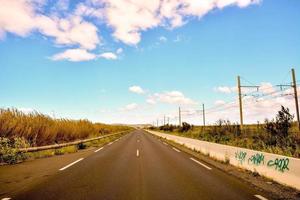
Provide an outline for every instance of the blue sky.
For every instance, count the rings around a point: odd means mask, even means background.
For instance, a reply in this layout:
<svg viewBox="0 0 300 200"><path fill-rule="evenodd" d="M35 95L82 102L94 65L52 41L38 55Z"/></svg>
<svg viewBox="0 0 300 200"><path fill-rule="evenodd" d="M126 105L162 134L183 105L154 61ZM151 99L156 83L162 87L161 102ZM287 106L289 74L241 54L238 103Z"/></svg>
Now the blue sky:
<svg viewBox="0 0 300 200"><path fill-rule="evenodd" d="M300 1L270 0L257 1L245 0L221 0L222 4L218 4L213 0L214 4L208 8L203 5L195 5L186 0L182 0L187 9L182 11L177 4L172 12L160 10L158 15L154 5L146 4L132 6L126 1L102 0L71 1L62 0L54 1L38 0L10 1L6 0L0 11L0 106L4 108L13 107L26 111L34 110L58 117L77 119L83 118L108 123L151 123L167 115L175 124L179 105L187 113L182 117L186 121L197 124L202 122L201 115L193 111L201 109L201 104L205 103L206 107L225 106L224 110L212 112L208 117L209 124L220 118L226 118L237 122L236 93L233 88L236 84L236 76L241 74L243 84L248 84L247 80L255 85L260 85L262 90L257 95L267 94L279 90L274 85L290 82L290 70L293 66L300 75L300 11ZM245 112L246 122L250 123L273 116L279 106L283 104L295 110L291 95L281 95L285 92L289 94L289 87L269 99L263 99L258 103L257 96L253 97ZM153 14L134 12L136 7L140 9L153 10ZM128 12L123 12L117 7L126 5ZM234 102L233 108L225 109L228 102ZM57 29L64 21L67 29Z"/></svg>

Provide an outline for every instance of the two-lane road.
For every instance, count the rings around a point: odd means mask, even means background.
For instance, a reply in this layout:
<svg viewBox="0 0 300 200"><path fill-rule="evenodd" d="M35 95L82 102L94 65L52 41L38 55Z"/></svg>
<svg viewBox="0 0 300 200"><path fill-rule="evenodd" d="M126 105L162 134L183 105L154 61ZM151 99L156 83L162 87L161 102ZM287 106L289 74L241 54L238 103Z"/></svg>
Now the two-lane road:
<svg viewBox="0 0 300 200"><path fill-rule="evenodd" d="M205 163L197 160L175 148L158 140L142 130L136 130L117 141L98 149L91 155L85 158L81 158L58 169L57 173L38 185L33 185L26 191L11 198L28 200L41 199L45 200L52 199L85 199L89 200L116 199L126 200L143 199L147 199L151 200L162 199L166 200L185 199L257 199L262 198L259 192L244 183Z"/></svg>

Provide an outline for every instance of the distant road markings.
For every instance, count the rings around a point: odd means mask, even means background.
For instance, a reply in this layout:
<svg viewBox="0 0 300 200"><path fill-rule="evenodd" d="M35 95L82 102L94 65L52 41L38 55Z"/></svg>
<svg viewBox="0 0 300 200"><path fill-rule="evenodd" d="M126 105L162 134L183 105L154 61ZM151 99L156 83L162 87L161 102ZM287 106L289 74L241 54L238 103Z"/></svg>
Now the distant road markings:
<svg viewBox="0 0 300 200"><path fill-rule="evenodd" d="M81 158L77 160L72 163L71 163L68 165L58 170L62 171L66 169L79 162L85 158Z"/></svg>
<svg viewBox="0 0 300 200"><path fill-rule="evenodd" d="M102 147L94 151L96 153L103 149L105 147Z"/></svg>
<svg viewBox="0 0 300 200"><path fill-rule="evenodd" d="M139 157L139 150L137 148L136 156Z"/></svg>
<svg viewBox="0 0 300 200"><path fill-rule="evenodd" d="M173 150L177 152L181 152L181 151L173 147Z"/></svg>
<svg viewBox="0 0 300 200"><path fill-rule="evenodd" d="M200 165L209 170L212 170L212 168L211 168L197 160L193 158L190 158L190 159Z"/></svg>
<svg viewBox="0 0 300 200"><path fill-rule="evenodd" d="M0 200L11 200L11 198L3 198Z"/></svg>
<svg viewBox="0 0 300 200"><path fill-rule="evenodd" d="M137 141L138 142L140 142L139 138Z"/></svg>
<svg viewBox="0 0 300 200"><path fill-rule="evenodd" d="M260 195L255 195L255 197L261 200L268 200L268 199Z"/></svg>

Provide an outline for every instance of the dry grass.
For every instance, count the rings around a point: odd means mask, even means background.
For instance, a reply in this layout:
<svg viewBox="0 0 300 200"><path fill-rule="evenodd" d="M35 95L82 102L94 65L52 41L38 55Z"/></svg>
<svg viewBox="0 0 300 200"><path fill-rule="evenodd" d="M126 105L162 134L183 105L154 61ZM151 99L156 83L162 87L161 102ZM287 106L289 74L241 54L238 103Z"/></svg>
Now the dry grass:
<svg viewBox="0 0 300 200"><path fill-rule="evenodd" d="M100 135L113 133L128 130L131 128L125 126L109 125L97 123L93 123L87 120L53 119L46 115L36 112L28 114L25 114L15 109L0 109L0 137L5 138L12 140L15 138L22 138L31 146L40 146L58 143L68 142L73 141L79 139L83 139Z"/></svg>

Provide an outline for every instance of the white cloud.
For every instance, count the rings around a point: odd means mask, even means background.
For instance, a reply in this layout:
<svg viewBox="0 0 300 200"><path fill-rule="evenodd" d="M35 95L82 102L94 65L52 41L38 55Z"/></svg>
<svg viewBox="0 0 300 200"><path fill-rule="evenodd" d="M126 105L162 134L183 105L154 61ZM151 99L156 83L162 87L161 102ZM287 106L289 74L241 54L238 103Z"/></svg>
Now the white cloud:
<svg viewBox="0 0 300 200"><path fill-rule="evenodd" d="M160 42L167 42L167 38L163 36L160 36L159 39Z"/></svg>
<svg viewBox="0 0 300 200"><path fill-rule="evenodd" d="M55 7L57 8L55 9L62 10L68 10L70 2L70 0L58 0L56 3Z"/></svg>
<svg viewBox="0 0 300 200"><path fill-rule="evenodd" d="M183 25L188 22L191 16L195 16L199 19L209 12L216 9L222 9L228 6L236 6L243 8L253 4L257 4L261 0L209 0L205 1L195 0L153 0L149 1L133 0L88 0L84 3L78 3L72 11L73 7L69 5L70 0L59 0L54 3L53 7L57 7L58 11L45 14L46 7L51 5L49 1L43 0L0 0L0 38L4 38L6 31L16 35L24 37L33 32L38 32L47 37L53 38L56 44L68 46L70 48L78 48L90 50L97 48L97 45L101 44L101 39L98 27L103 24L113 29L112 36L117 40L129 45L136 45L141 41L142 32L158 27L175 28ZM116 59L116 57L110 53L99 56L110 59ZM160 42L166 41L166 37L161 37ZM95 24L91 22L91 17L97 21ZM182 40L179 37L175 41Z"/></svg>
<svg viewBox="0 0 300 200"><path fill-rule="evenodd" d="M47 36L55 38L55 42L58 44L67 45L79 45L83 48L88 49L95 49L100 40L97 33L98 31L97 27L91 23L83 20L79 17L75 16L65 19L52 18L44 16L39 16L41 17L36 18L37 29L43 34Z"/></svg>
<svg viewBox="0 0 300 200"><path fill-rule="evenodd" d="M26 3L28 2L24 0L12 0L8 1L4 0L1 0L0 3L1 4L0 9L0 28L4 31L11 32L23 37L29 34L30 32L35 26L33 19L35 15L35 11L30 3Z"/></svg>
<svg viewBox="0 0 300 200"><path fill-rule="evenodd" d="M116 51L117 54L119 54L123 53L123 49L122 48L118 48Z"/></svg>
<svg viewBox="0 0 300 200"><path fill-rule="evenodd" d="M264 93L268 93L275 92L276 90L276 89L271 83L265 82L263 82L258 85L259 89L260 92ZM227 86L221 86L214 88L214 91L226 94L236 93L237 91L237 86L231 86L233 87ZM256 87L242 87L242 93L249 93L258 92Z"/></svg>
<svg viewBox="0 0 300 200"><path fill-rule="evenodd" d="M47 16L39 13L39 8L37 5L43 4L36 1L24 0L11 0L9 1L1 0L0 15L0 29L4 32L8 32L24 37L31 33L33 31L38 31L42 34L49 37L54 37L56 44L69 45L80 45L80 47L88 49L92 49L96 48L96 45L100 43L100 40L97 33L98 29L95 25L89 22L82 20L82 18L77 16L73 16L69 14L67 18L61 18L55 15Z"/></svg>
<svg viewBox="0 0 300 200"><path fill-rule="evenodd" d="M164 103L180 105L196 105L197 103L197 102L185 96L182 92L178 91L166 91L168 92L160 93L156 93L151 97L156 101Z"/></svg>
<svg viewBox="0 0 300 200"><path fill-rule="evenodd" d="M117 59L117 55L111 52L106 52L101 54L98 56L109 60L113 60Z"/></svg>
<svg viewBox="0 0 300 200"><path fill-rule="evenodd" d="M18 110L25 114L29 114L37 111L32 108L17 108L17 110Z"/></svg>
<svg viewBox="0 0 300 200"><path fill-rule="evenodd" d="M139 43L141 39L141 32L160 26L175 28L183 25L187 22L183 21L190 16L202 17L209 12L215 9L222 9L225 7L234 5L242 8L252 4L259 3L259 0L211 0L207 1L191 0L156 0L146 1L134 0L130 1L124 0L93 0L93 2L97 2L103 10L102 11L106 20L107 25L113 28L114 31L113 36L118 40L130 45L135 45Z"/></svg>
<svg viewBox="0 0 300 200"><path fill-rule="evenodd" d="M130 103L132 104L129 104L119 110L123 111L129 111L136 110L138 108L138 104L134 103Z"/></svg>
<svg viewBox="0 0 300 200"><path fill-rule="evenodd" d="M217 92L228 94L229 94L233 92L233 87L224 86L220 86L213 89Z"/></svg>
<svg viewBox="0 0 300 200"><path fill-rule="evenodd" d="M98 58L102 58L110 60L114 60L117 59L117 55L111 52L107 52L97 55L93 53L88 52L86 49L82 49L78 48L80 49L68 49L61 53L56 54L50 58L55 61L62 60L66 60L75 62L84 61L94 60Z"/></svg>
<svg viewBox="0 0 300 200"><path fill-rule="evenodd" d="M84 49L69 49L61 53L55 54L51 59L56 61L59 60L66 60L76 62L82 61L86 61L96 59L97 56L95 54L91 53Z"/></svg>
<svg viewBox="0 0 300 200"><path fill-rule="evenodd" d="M146 101L146 103L153 105L157 103L155 100L156 99L150 98L149 97Z"/></svg>
<svg viewBox="0 0 300 200"><path fill-rule="evenodd" d="M276 89L271 83L263 82L260 84L259 90L263 93L266 94L271 93L276 91Z"/></svg>
<svg viewBox="0 0 300 200"><path fill-rule="evenodd" d="M217 100L216 102L215 100L215 105L224 105L225 103L225 101L221 100Z"/></svg>
<svg viewBox="0 0 300 200"><path fill-rule="evenodd" d="M139 94L143 94L146 92L139 86L135 86L137 85L129 87L129 91L135 93Z"/></svg>

